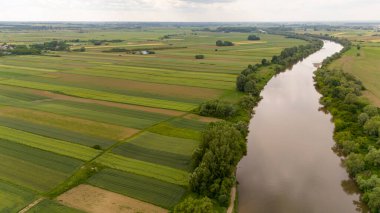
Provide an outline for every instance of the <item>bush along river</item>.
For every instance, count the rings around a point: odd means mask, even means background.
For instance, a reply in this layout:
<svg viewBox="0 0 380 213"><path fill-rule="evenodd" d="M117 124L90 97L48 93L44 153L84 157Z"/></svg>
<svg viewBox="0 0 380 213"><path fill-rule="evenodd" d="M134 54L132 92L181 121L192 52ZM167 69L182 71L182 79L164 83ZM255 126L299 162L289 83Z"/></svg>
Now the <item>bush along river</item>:
<svg viewBox="0 0 380 213"><path fill-rule="evenodd" d="M239 212L245 213L278 212L345 212L362 212L358 189L342 166L341 158L333 152L332 148L335 143L333 139L334 125L331 121L331 115L320 110L322 106L319 102L321 96L314 87L313 73L324 59L343 49L342 45L329 41L324 41L323 48L295 65L290 69L272 78L261 93L263 98L255 109L255 116L250 120L248 140L248 153L239 163L237 172L239 199Z"/></svg>

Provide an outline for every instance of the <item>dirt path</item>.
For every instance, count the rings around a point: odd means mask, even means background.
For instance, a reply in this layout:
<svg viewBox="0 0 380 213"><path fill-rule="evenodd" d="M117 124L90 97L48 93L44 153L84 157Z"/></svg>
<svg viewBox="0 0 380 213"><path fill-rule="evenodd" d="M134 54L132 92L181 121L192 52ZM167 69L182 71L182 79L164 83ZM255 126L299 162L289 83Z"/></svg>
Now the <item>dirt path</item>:
<svg viewBox="0 0 380 213"><path fill-rule="evenodd" d="M227 210L227 213L232 213L234 209L234 205L236 197L236 186L234 186L231 190L231 196L230 205Z"/></svg>
<svg viewBox="0 0 380 213"><path fill-rule="evenodd" d="M23 209L18 212L20 213L26 213L28 211L43 200L44 200L44 198L40 198L36 200L27 206Z"/></svg>

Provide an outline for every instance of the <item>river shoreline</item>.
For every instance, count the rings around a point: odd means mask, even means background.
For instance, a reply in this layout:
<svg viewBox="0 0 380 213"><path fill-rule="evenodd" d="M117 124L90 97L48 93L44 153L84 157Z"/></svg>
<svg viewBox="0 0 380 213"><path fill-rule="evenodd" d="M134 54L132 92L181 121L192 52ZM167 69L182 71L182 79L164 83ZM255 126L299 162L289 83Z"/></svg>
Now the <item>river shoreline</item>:
<svg viewBox="0 0 380 213"><path fill-rule="evenodd" d="M237 177L239 183L239 212L302 212L307 209L309 213L335 209L335 212L356 212L355 207L352 203L353 199L359 203L358 194L347 195L341 186L348 177L347 173L340 165L340 159L330 150L333 145L332 134L334 127L330 120L331 116L318 111L320 94L314 89L313 73L316 69L314 63L321 63L324 59L341 50L342 46L326 40L324 48L313 54L297 64L291 69L271 79L262 92L263 99L256 108L255 116L251 120L250 129L251 133L248 137L248 156L243 159L238 166ZM338 196L337 201L329 202L324 193ZM293 120L297 120L298 124L294 125ZM324 175L332 173L331 177ZM307 194L308 190L315 191ZM334 175L334 170L339 172ZM295 152L299 147L303 148ZM312 174L310 178L307 174Z"/></svg>

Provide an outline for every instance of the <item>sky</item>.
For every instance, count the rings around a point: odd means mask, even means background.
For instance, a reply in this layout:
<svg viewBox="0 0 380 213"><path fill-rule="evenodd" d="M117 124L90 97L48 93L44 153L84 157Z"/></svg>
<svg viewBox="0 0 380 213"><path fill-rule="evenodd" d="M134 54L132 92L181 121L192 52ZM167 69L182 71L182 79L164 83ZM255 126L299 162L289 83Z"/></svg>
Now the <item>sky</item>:
<svg viewBox="0 0 380 213"><path fill-rule="evenodd" d="M271 22L280 21L284 22L301 21L380 21L380 0L0 0L0 21L151 21L196 22Z"/></svg>

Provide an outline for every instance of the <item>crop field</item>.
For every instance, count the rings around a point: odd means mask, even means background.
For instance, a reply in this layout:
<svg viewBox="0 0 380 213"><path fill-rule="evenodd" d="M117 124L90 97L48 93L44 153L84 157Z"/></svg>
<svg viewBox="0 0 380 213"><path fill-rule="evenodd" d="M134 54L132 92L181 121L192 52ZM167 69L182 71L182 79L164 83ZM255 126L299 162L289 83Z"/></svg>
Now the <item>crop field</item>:
<svg viewBox="0 0 380 213"><path fill-rule="evenodd" d="M43 200L43 201L39 203L35 206L26 212L29 213L50 213L54 212L67 213L83 213L85 212L75 209L71 208L54 201L48 200Z"/></svg>
<svg viewBox="0 0 380 213"><path fill-rule="evenodd" d="M247 42L248 33L231 33L199 32L189 28L150 27L142 29L114 29L90 28L81 30L64 27L56 30L31 30L2 29L0 33L0 44L28 45L56 40L67 40L73 50L85 47L85 51L49 51L39 55L0 56L0 168L0 212L17 212L42 196L47 198L30 208L29 212L81 212L64 205L57 197L80 184L89 184L125 197L147 203L153 208L170 210L186 194L192 153L199 144L201 133L209 123L219 120L194 115L193 111L203 102L216 99L236 100L241 96L235 90L236 77L248 65L260 62L280 53L285 48L302 44L306 42L277 35L259 34L261 42ZM151 50L156 53L145 55L113 51L113 48L132 50ZM214 44L218 40L227 40L236 43L231 47L218 47ZM81 175L82 169L94 164L89 174ZM96 46L88 40L108 40ZM199 54L206 56L202 61L194 58ZM119 42L110 41L116 39L123 40Z"/></svg>
<svg viewBox="0 0 380 213"><path fill-rule="evenodd" d="M22 208L26 206L33 201L37 197L36 194L32 191L25 189L22 188L18 186L1 181L0 182L0 198L1 210L4 212L15 212L21 210Z"/></svg>
<svg viewBox="0 0 380 213"><path fill-rule="evenodd" d="M179 201L186 191L183 187L173 184L151 178L124 172L120 172L116 170L106 169L108 170L104 170L90 178L88 182L93 185L112 191L119 193L138 199L166 208L171 208Z"/></svg>

